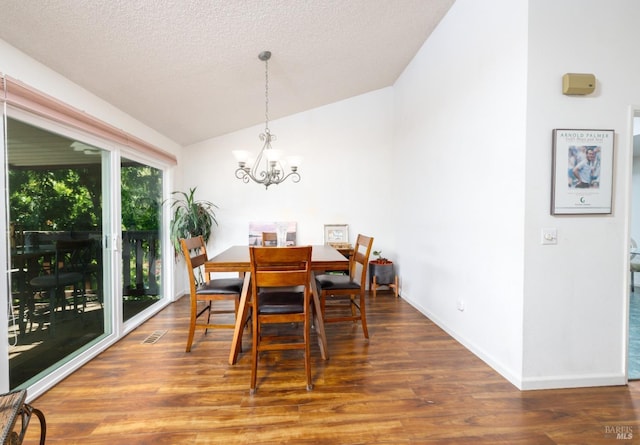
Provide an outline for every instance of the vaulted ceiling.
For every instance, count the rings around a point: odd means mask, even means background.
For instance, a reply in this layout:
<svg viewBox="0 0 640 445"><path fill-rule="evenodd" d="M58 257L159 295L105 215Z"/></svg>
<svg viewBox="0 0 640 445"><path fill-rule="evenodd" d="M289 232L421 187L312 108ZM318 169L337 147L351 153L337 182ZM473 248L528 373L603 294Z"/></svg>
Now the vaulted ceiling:
<svg viewBox="0 0 640 445"><path fill-rule="evenodd" d="M273 54L269 64L269 118L273 119L303 111L392 85L452 5L454 0L85 0L55 0L45 1L3 0L0 9L0 38L40 62L180 144L187 145L264 122L265 116L265 65L257 57L262 50L270 50Z"/></svg>

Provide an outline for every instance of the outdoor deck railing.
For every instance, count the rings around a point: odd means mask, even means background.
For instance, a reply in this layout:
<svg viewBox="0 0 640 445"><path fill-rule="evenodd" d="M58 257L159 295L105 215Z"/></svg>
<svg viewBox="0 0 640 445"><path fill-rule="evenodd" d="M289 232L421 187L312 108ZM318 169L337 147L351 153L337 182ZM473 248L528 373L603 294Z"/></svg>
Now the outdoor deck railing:
<svg viewBox="0 0 640 445"><path fill-rule="evenodd" d="M161 268L159 262L159 239L157 231L123 231L122 237L123 291L123 295L130 296L158 295L160 291L160 276Z"/></svg>
<svg viewBox="0 0 640 445"><path fill-rule="evenodd" d="M122 264L123 296L144 296L159 295L161 279L160 244L158 231L122 231ZM36 232L25 232L21 234L26 244L54 244L57 239L80 239L93 238L99 241L102 237L100 232L75 231L71 232L65 231L40 231ZM100 248L96 248L95 262L100 265L102 252ZM97 241L96 247L101 244Z"/></svg>

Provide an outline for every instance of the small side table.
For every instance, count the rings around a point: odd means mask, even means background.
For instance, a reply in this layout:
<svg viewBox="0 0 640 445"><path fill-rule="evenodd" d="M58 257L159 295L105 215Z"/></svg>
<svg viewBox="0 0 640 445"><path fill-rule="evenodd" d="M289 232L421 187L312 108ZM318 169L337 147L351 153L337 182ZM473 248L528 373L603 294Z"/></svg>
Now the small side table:
<svg viewBox="0 0 640 445"><path fill-rule="evenodd" d="M25 403L27 391L24 389L14 391L0 395L0 444L5 445L17 445L22 444L32 415L35 414L39 419L41 428L40 441L40 445L44 445L46 434L46 423L44 415L40 410L36 409ZM21 420L21 427L19 433L14 431L18 416Z"/></svg>
<svg viewBox="0 0 640 445"><path fill-rule="evenodd" d="M377 294L377 291L378 287L384 286L388 286L389 288L394 290L395 297L398 298L398 277L399 276L395 275L393 283L382 284L378 284L376 281L377 278L374 274L373 279L371 285L371 289L373 293L373 297L376 298Z"/></svg>

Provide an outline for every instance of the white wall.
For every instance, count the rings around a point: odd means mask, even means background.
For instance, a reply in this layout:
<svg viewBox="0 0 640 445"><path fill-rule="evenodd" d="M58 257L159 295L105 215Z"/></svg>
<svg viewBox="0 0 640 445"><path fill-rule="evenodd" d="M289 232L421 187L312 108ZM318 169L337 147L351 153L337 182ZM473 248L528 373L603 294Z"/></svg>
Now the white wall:
<svg viewBox="0 0 640 445"><path fill-rule="evenodd" d="M395 85L396 105L394 150L399 159L394 176L397 215L406 215L395 222L398 258L402 266L402 296L518 386L522 365L522 306L524 255L524 181L527 29L526 2L507 0L482 1L458 0ZM460 303L465 307L463 311L457 310Z"/></svg>
<svg viewBox="0 0 640 445"><path fill-rule="evenodd" d="M413 215L398 222L398 259L403 265L403 296L515 384L523 389L618 384L625 383L625 349L627 305L629 192L631 161L629 146L630 104L639 104L638 61L634 56L634 31L640 6L630 1L492 1L478 2L458 0L396 84L395 151L401 154L395 181L401 199L396 213ZM549 210L551 175L551 132L553 128L576 128L615 129L617 137L613 216L551 217ZM567 72L594 72L599 80L597 92L588 97L569 97L561 95L561 76ZM557 227L559 235L558 246L541 246L540 232L543 227ZM409 176L402 173L417 164L421 174ZM465 311L455 310L461 299ZM607 32L585 32L600 29Z"/></svg>
<svg viewBox="0 0 640 445"><path fill-rule="evenodd" d="M298 184L287 182L265 188L254 183L245 184L233 175L237 166L232 150L245 149L256 156L263 144L258 137L264 129L264 124L185 147L182 168L184 175L183 189L198 186L196 197L212 201L220 207L216 213L219 225L215 230L208 250L212 255L234 244L247 244L249 221L297 221L297 244L323 244L324 224L339 223L348 224L351 243L359 232L374 237L374 249L381 249L388 258L395 259L396 253L393 226L398 217L393 212L395 198L391 188L394 157L391 150L393 89L387 88L270 122L268 126L277 139L272 145L290 155L301 155L303 160L299 170L302 178Z"/></svg>
<svg viewBox="0 0 640 445"><path fill-rule="evenodd" d="M630 104L640 104L640 61L637 57L637 23L640 16L640 3L628 0L538 0L530 2L529 100L528 104L527 161L525 311L524 329L525 333L524 387L582 386L625 382L625 350L628 295L628 231L631 158ZM615 129L615 153L613 214L606 216L576 216L554 217L549 214L551 147L552 128ZM598 80L595 93L584 97L561 95L561 77L566 72L593 73ZM541 227L557 227L559 240L557 246L540 246Z"/></svg>
<svg viewBox="0 0 640 445"><path fill-rule="evenodd" d="M640 117L636 117L640 114L640 106L636 107L639 111L635 113L634 121L633 136L634 140L633 145L638 147L633 151L639 154L634 154L632 164L632 181L631 202L630 235L638 244L640 241ZM634 260L637 261L638 257Z"/></svg>

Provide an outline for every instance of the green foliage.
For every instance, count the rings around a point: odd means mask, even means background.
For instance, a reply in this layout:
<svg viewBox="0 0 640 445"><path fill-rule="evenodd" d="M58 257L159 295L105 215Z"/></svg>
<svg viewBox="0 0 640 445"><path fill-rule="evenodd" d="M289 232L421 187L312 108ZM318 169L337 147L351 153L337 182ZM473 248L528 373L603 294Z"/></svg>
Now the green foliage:
<svg viewBox="0 0 640 445"><path fill-rule="evenodd" d="M29 231L102 230L101 166L42 170L27 170L9 169L10 217L20 229ZM121 182L121 192L122 230L159 230L160 226L162 187L162 172L157 169L139 164L122 167Z"/></svg>
<svg viewBox="0 0 640 445"><path fill-rule="evenodd" d="M173 199L171 206L173 214L170 226L170 237L177 255L181 253L180 239L202 235L206 243L209 240L213 225L217 225L214 209L218 208L216 205L208 201L195 199L195 193L196 189L194 186L188 193L179 191L174 192L171 194L178 197Z"/></svg>
<svg viewBox="0 0 640 445"><path fill-rule="evenodd" d="M122 224L122 230L159 230L160 226L162 186L162 171L146 166L135 165L121 168Z"/></svg>
<svg viewBox="0 0 640 445"><path fill-rule="evenodd" d="M101 225L101 212L96 213L95 209L100 207L100 171L92 168L78 168L74 169L40 170L9 170L10 209L11 219L23 230L92 230Z"/></svg>
<svg viewBox="0 0 640 445"><path fill-rule="evenodd" d="M374 261L380 264L392 263L391 262L391 261L384 257L382 257L382 251L378 250L372 252L375 257L376 255L376 259Z"/></svg>

